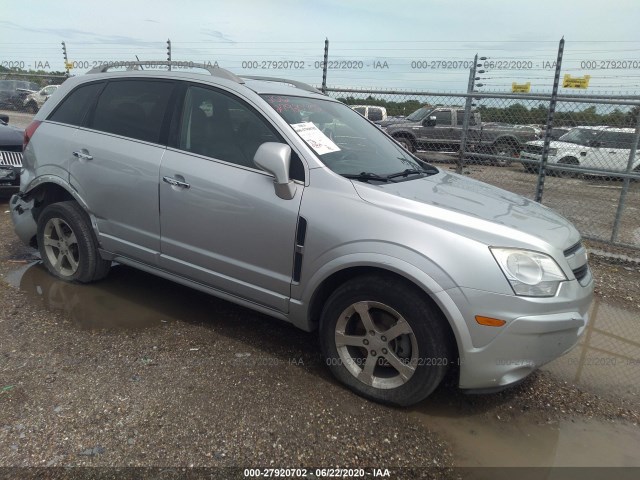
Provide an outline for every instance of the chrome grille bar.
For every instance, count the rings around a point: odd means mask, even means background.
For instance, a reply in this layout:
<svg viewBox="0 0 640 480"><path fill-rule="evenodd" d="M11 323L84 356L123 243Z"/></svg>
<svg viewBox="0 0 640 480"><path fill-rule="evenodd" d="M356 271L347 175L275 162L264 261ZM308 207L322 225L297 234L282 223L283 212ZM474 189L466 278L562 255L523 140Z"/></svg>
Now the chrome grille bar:
<svg viewBox="0 0 640 480"><path fill-rule="evenodd" d="M18 167L22 167L22 152L0 151L0 165L9 165Z"/></svg>

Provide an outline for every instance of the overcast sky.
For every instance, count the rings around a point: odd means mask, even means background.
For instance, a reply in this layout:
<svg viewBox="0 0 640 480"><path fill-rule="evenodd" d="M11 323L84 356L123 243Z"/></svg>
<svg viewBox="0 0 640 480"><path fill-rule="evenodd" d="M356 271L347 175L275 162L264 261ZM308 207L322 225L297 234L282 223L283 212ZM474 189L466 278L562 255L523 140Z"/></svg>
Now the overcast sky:
<svg viewBox="0 0 640 480"><path fill-rule="evenodd" d="M312 1L290 0L255 1L251 0L134 1L113 0L97 3L84 0L30 1L0 0L0 60L3 66L43 67L47 70L63 70L61 42L65 40L70 60L78 66L71 73L80 74L99 61L166 59L166 39L172 40L173 59L216 63L237 73L285 76L318 85L322 79L320 67L325 37L330 40L328 86L383 87L437 91L461 91L467 88L468 68L475 52L498 62L483 75L484 90L509 90L512 81L533 83L533 91L549 91L558 43L563 34L566 40L563 72L577 76L591 74L592 91L640 91L640 32L637 0L563 2L544 0L521 2L502 0L423 0L386 1L374 0L320 0Z"/></svg>

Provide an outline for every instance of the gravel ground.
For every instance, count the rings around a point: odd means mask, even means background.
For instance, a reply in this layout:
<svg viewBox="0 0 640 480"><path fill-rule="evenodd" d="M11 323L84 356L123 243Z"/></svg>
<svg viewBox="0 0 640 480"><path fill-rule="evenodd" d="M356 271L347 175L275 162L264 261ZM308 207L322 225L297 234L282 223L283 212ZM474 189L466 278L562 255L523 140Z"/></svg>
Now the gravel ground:
<svg viewBox="0 0 640 480"><path fill-rule="evenodd" d="M387 408L356 397L334 381L319 359L317 337L262 315L169 283L163 283L155 296L153 288L139 301L148 305L159 304L154 325L137 329L82 329L65 309L49 310L22 291L0 281L0 466L125 466L204 467L213 466L310 467L433 467L418 474L405 473L406 478L456 476L446 468L455 465L454 450L437 433L409 419L410 410ZM640 405L629 399L599 396L558 380L548 373L536 373L519 386L495 395L467 396L456 390L453 376L419 407L421 412L452 406L463 415L482 415L487 421L508 422L516 416L530 418L532 423L552 422L567 418L602 419L637 425L640 420ZM640 287L638 265L611 262L592 255L592 265L598 282L597 294L640 310ZM5 203L0 213L0 271L3 276L33 259L33 251L21 245L12 231Z"/></svg>

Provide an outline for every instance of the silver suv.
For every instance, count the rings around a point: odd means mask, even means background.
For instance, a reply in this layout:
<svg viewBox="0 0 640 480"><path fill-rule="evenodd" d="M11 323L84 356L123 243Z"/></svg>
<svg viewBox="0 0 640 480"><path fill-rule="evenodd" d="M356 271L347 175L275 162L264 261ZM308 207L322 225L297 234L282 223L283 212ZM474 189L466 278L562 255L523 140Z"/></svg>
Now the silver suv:
<svg viewBox="0 0 640 480"><path fill-rule="evenodd" d="M53 275L72 282L93 282L106 276L113 261L146 271L292 323L308 332L318 329L323 357L334 375L358 394L387 404L410 405L427 397L454 366L461 389L488 392L520 381L541 365L572 349L587 326L594 285L578 231L560 215L530 200L422 162L352 109L299 82L279 79L241 77L213 67L207 74L158 70L108 72L102 68L67 80L44 105L25 132L24 170L20 193L11 198L11 213L20 239L39 248L43 263Z"/></svg>

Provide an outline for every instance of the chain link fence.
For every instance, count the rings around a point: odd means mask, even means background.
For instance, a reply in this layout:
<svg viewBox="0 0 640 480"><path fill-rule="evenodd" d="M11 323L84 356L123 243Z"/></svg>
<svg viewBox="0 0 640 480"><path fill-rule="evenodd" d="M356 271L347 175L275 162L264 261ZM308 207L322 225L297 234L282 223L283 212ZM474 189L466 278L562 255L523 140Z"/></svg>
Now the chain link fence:
<svg viewBox="0 0 640 480"><path fill-rule="evenodd" d="M558 211L572 221L586 238L636 249L640 248L640 156L637 151L639 137L640 101L629 98L601 97L595 98L582 95L558 97L553 125L547 122L549 106L552 99L550 95L518 95L494 93L452 94L328 88L328 94L348 104L371 119L406 148L427 161L541 202ZM543 167L544 137L549 136L548 153ZM465 113L467 98L472 98L471 109Z"/></svg>
<svg viewBox="0 0 640 480"><path fill-rule="evenodd" d="M567 90L557 97L549 93L447 93L382 89L332 88L326 85L341 80L345 68L367 65L367 60L342 64L331 57L326 40L323 55L319 44L311 56L294 55L297 61L271 61L271 52L257 59L243 56L234 60L224 49L206 62L214 66L229 67L228 62L240 61L238 73L258 73L280 77L285 76L278 68L295 68L290 78L315 83L322 81L322 89L329 95L342 101L380 125L392 137L425 160L541 202L558 211L574 222L584 237L614 245L640 249L640 224L637 220L640 206L640 157L637 153L640 112L640 96L566 94ZM8 63L19 68L0 70L0 118L9 118L10 125L25 128L50 95L70 74L109 63L116 50L101 56L102 45L70 45L73 61L67 57L67 45L50 47L63 54L67 70L55 71L42 60L28 70L20 59ZM169 41L145 44L140 54L146 57L160 58L173 56ZM431 62L409 62L412 75L426 76L419 67L432 68ZM178 49L173 54L195 58L190 45L178 43ZM449 75L466 75L465 68L477 62L454 62L460 69L447 71ZM494 69L493 77L501 73L495 61L485 61L482 68ZM384 71L385 63L372 61L371 72ZM246 51L255 52L256 45L246 45ZM541 69L550 74L554 65ZM264 63L270 72L254 70L263 68ZM471 74L469 92L474 88ZM340 44L333 51L341 53Z"/></svg>

